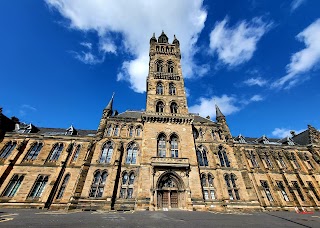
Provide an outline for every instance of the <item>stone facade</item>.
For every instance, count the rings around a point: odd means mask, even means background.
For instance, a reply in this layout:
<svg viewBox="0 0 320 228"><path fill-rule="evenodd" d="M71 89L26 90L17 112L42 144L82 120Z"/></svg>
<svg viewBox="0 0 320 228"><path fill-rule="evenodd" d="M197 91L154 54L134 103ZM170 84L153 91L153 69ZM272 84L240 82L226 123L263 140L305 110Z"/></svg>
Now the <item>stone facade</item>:
<svg viewBox="0 0 320 228"><path fill-rule="evenodd" d="M21 123L17 118L10 119L0 113L0 190L0 207L12 207L64 209L105 210L161 210L165 208L191 210L292 210L296 207L311 210L318 210L320 203L319 183L320 179L320 132L310 125L305 132L283 139L269 139L265 136L258 138L250 138L242 136L232 137L225 116L216 105L216 122L188 112L184 82L180 62L181 56L179 42L175 37L172 44L168 42L168 38L163 32L157 40L154 36L150 39L150 53L149 74L147 78L147 98L145 111L127 111L120 114L113 110L113 97L104 110L97 131L77 130L72 126L65 130L56 128L39 128Z"/></svg>

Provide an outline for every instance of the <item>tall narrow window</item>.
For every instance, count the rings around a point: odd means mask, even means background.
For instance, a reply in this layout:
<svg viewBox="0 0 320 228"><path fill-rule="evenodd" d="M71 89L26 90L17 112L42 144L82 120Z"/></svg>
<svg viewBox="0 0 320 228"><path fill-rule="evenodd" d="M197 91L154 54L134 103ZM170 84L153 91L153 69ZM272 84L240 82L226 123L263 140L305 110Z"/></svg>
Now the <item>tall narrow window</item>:
<svg viewBox="0 0 320 228"><path fill-rule="evenodd" d="M54 145L50 156L49 159L50 162L54 162L58 160L60 156L64 146L63 143L58 143Z"/></svg>
<svg viewBox="0 0 320 228"><path fill-rule="evenodd" d="M286 169L287 168L286 164L284 160L284 158L279 152L278 160L279 158L279 162L281 166L281 168Z"/></svg>
<svg viewBox="0 0 320 228"><path fill-rule="evenodd" d="M209 187L213 187L213 178L212 174L209 173L208 176L208 181Z"/></svg>
<svg viewBox="0 0 320 228"><path fill-rule="evenodd" d="M230 200L240 200L240 198L238 190L236 185L235 180L236 179L234 174L226 174L225 176L225 180L227 188L228 193Z"/></svg>
<svg viewBox="0 0 320 228"><path fill-rule="evenodd" d="M112 125L109 125L107 129L107 136L111 136L112 132L112 128L113 130Z"/></svg>
<svg viewBox="0 0 320 228"><path fill-rule="evenodd" d="M304 153L304 159L307 165L308 169L314 169L314 167L311 161L306 153Z"/></svg>
<svg viewBox="0 0 320 228"><path fill-rule="evenodd" d="M61 186L59 190L56 198L59 199L61 199L62 198L67 185L70 178L70 174L66 174L62 182Z"/></svg>
<svg viewBox="0 0 320 228"><path fill-rule="evenodd" d="M141 137L142 128L139 126L136 128L136 135L137 137Z"/></svg>
<svg viewBox="0 0 320 228"><path fill-rule="evenodd" d="M320 198L318 193L317 192L317 191L313 185L311 181L307 181L307 183L309 187L309 188L312 192L318 201L320 201Z"/></svg>
<svg viewBox="0 0 320 228"><path fill-rule="evenodd" d="M178 107L176 103L174 102L172 102L170 106L170 109L171 113L175 114L178 113Z"/></svg>
<svg viewBox="0 0 320 228"><path fill-rule="evenodd" d="M260 180L261 186L263 187L268 200L270 201L274 201L272 196L271 193L270 189L267 182L268 181Z"/></svg>
<svg viewBox="0 0 320 228"><path fill-rule="evenodd" d="M156 107L156 112L162 113L163 111L164 113L164 105L162 101L158 101L160 102L157 102Z"/></svg>
<svg viewBox="0 0 320 228"><path fill-rule="evenodd" d="M221 167L230 167L230 163L225 150L221 150L223 149L221 147L220 150L218 152L218 156L220 161Z"/></svg>
<svg viewBox="0 0 320 228"><path fill-rule="evenodd" d="M8 158L12 151L13 151L17 144L15 141L11 141L7 143L2 150L0 155L0 159L4 159Z"/></svg>
<svg viewBox="0 0 320 228"><path fill-rule="evenodd" d="M255 153L253 151L249 151L249 154L251 163L254 168L258 168L259 167L258 162L257 162Z"/></svg>
<svg viewBox="0 0 320 228"><path fill-rule="evenodd" d="M174 83L170 83L169 86L169 94L172 95L176 95L176 88Z"/></svg>
<svg viewBox="0 0 320 228"><path fill-rule="evenodd" d="M265 161L267 165L269 168L273 168L273 167L270 156L267 154L265 154Z"/></svg>
<svg viewBox="0 0 320 228"><path fill-rule="evenodd" d="M178 158L178 140L177 136L173 135L171 138L170 142L171 148L171 157L176 158Z"/></svg>
<svg viewBox="0 0 320 228"><path fill-rule="evenodd" d="M23 159L26 160L35 160L40 152L43 146L43 145L44 144L40 143L37 142L33 144L29 150L25 158Z"/></svg>
<svg viewBox="0 0 320 228"><path fill-rule="evenodd" d="M138 148L136 143L132 143L128 146L127 151L126 164L136 164L136 161Z"/></svg>
<svg viewBox="0 0 320 228"><path fill-rule="evenodd" d="M207 187L207 179L205 174L203 174L205 173L201 174L201 183L202 187Z"/></svg>
<svg viewBox="0 0 320 228"><path fill-rule="evenodd" d="M133 126L130 126L128 130L128 133L129 137L133 137L134 133L134 129Z"/></svg>
<svg viewBox="0 0 320 228"><path fill-rule="evenodd" d="M134 172L132 172L128 175L127 171L126 173L125 171L122 176L122 185L120 191L120 198L129 198L127 199L133 198L133 193L135 176Z"/></svg>
<svg viewBox="0 0 320 228"><path fill-rule="evenodd" d="M156 64L156 68L157 72L162 72L163 70L163 64L162 66L163 63L160 59Z"/></svg>
<svg viewBox="0 0 320 228"><path fill-rule="evenodd" d="M172 61L168 61L168 65L167 63L168 67L168 73L173 73L174 71L174 65Z"/></svg>
<svg viewBox="0 0 320 228"><path fill-rule="evenodd" d="M6 197L13 197L15 195L19 188L24 178L24 175L15 174L11 179L4 192L2 195Z"/></svg>
<svg viewBox="0 0 320 228"><path fill-rule="evenodd" d="M208 166L207 153L204 147L203 146L199 146L201 147L198 147L196 151L197 155L197 159L198 159L199 166Z"/></svg>
<svg viewBox="0 0 320 228"><path fill-rule="evenodd" d="M79 145L81 144L77 145L74 151L73 158L72 157L72 162L75 162L77 159L79 155L81 149L81 145Z"/></svg>
<svg viewBox="0 0 320 228"><path fill-rule="evenodd" d="M293 186L296 190L299 196L302 201L305 201L305 199L300 187L297 181L292 181Z"/></svg>
<svg viewBox="0 0 320 228"><path fill-rule="evenodd" d="M119 125L116 125L114 129L114 136L119 136L119 132L120 130Z"/></svg>
<svg viewBox="0 0 320 228"><path fill-rule="evenodd" d="M158 145L157 144L158 151L157 155L160 157L166 157L166 136L164 134L160 134L157 141Z"/></svg>
<svg viewBox="0 0 320 228"><path fill-rule="evenodd" d="M277 185L279 189L280 190L283 197L285 201L289 201L288 195L287 194L285 190L285 188L282 181L277 181Z"/></svg>
<svg viewBox="0 0 320 228"><path fill-rule="evenodd" d="M294 153L292 151L291 156L294 166L295 169L300 169L300 166L298 162Z"/></svg>
<svg viewBox="0 0 320 228"><path fill-rule="evenodd" d="M48 176L44 175L39 175L31 191L30 192L28 197L33 198L39 198L41 197L43 192L44 192L45 187L48 181Z"/></svg>
<svg viewBox="0 0 320 228"><path fill-rule="evenodd" d="M94 179L91 186L90 190L89 197L93 197L95 198L102 197L104 190L105 185L107 176L108 175L106 171L96 171L94 175Z"/></svg>
<svg viewBox="0 0 320 228"><path fill-rule="evenodd" d="M162 95L164 91L163 84L162 83L158 83L156 89L156 94Z"/></svg>
<svg viewBox="0 0 320 228"><path fill-rule="evenodd" d="M99 161L99 163L110 163L112 157L113 151L113 145L111 141L109 141L105 143L102 149L101 155Z"/></svg>

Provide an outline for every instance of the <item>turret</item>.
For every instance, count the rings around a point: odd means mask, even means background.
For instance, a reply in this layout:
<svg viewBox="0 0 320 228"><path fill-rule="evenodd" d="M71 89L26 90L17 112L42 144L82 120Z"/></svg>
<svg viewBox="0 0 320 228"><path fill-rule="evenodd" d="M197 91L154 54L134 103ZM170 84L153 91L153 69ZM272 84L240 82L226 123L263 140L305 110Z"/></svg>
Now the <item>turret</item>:
<svg viewBox="0 0 320 228"><path fill-rule="evenodd" d="M161 34L158 38L158 43L168 43L168 38L166 34L165 34L163 30Z"/></svg>
<svg viewBox="0 0 320 228"><path fill-rule="evenodd" d="M101 138L103 137L103 133L105 130L107 122L108 117L112 116L113 112L113 106L114 92L109 102L105 108L104 107L102 118L101 118L97 132L97 136Z"/></svg>
<svg viewBox="0 0 320 228"><path fill-rule="evenodd" d="M232 142L232 136L230 132L229 128L227 124L226 119L224 115L221 111L219 107L217 106L219 105L215 105L216 111L216 119L217 123L221 125L221 130L222 130L227 142L230 141Z"/></svg>

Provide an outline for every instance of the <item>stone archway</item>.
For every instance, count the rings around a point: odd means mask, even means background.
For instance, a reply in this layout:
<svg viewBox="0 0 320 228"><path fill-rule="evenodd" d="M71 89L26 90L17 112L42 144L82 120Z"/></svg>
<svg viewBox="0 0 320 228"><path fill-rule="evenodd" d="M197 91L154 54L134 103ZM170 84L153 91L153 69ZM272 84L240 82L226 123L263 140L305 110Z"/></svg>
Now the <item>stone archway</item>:
<svg viewBox="0 0 320 228"><path fill-rule="evenodd" d="M185 207L185 190L183 182L180 177L176 174L171 172L168 172L159 177L157 185L157 189L156 193L157 199L157 207L160 208L169 208L167 209L176 208L180 208Z"/></svg>

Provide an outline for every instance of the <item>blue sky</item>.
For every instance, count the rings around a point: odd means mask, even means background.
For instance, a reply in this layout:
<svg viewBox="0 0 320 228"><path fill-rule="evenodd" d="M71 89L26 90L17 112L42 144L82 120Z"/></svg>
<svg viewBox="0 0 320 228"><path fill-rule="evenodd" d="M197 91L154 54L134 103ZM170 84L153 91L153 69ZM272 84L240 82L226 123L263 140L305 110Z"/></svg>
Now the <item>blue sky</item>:
<svg viewBox="0 0 320 228"><path fill-rule="evenodd" d="M226 0L222 1L206 0L172 0L154 1L146 0L128 1L124 0L112 1L49 0L41 1L11 1L0 1L1 48L0 57L1 63L0 105L7 116L16 116L22 121L41 127L56 127L67 128L72 124L79 129L97 129L103 109L115 91L114 108L121 112L128 110L145 110L145 81L148 70L148 56L149 40L154 31L158 37L163 29L172 42L174 33L180 41L182 52L182 65L188 96L189 111L215 118L214 104L217 103L226 117L233 136L240 134L247 136L258 137L264 134L270 137L284 137L291 130L300 131L306 129L308 123L320 129L320 80L319 76L320 56L320 0Z"/></svg>

